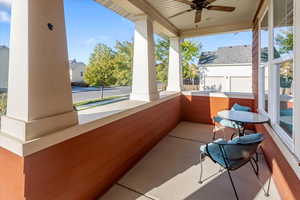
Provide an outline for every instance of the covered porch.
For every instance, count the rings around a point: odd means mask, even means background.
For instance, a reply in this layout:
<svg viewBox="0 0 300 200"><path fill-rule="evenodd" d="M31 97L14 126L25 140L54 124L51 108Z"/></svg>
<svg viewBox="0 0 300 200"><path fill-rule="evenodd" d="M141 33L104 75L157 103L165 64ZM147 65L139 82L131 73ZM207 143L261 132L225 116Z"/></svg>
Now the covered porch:
<svg viewBox="0 0 300 200"><path fill-rule="evenodd" d="M136 199L141 200L164 199L183 200L188 200L205 199L210 200L219 199L230 200L235 198L228 176L224 169L221 173L219 166L214 163L207 157L203 160L204 164L204 180L203 185L199 183L200 172L199 149L200 145L211 142L212 132L214 127L212 125L188 122L182 121L129 171L105 194L98 200L113 200L117 199L128 200ZM263 190L257 181L250 164L244 165L241 169L234 172L233 178L237 186L239 197L244 200L265 200L270 199L275 200L280 198L266 162L262 154L259 155L260 178L264 184L265 190L269 190L270 196L266 197ZM226 135L229 139L232 131L226 131ZM219 133L219 137L222 137L222 133Z"/></svg>
<svg viewBox="0 0 300 200"><path fill-rule="evenodd" d="M163 200L176 199L233 199L234 195L225 174L218 173L218 168L206 158L204 164L206 181L203 185L197 184L199 169L199 145L211 141L213 118L220 110L228 110L236 103L250 107L252 111L264 114L266 96L263 90L261 64L260 53L260 32L263 19L267 10L274 14L274 0L207 1L237 8L235 13L204 12L203 23L195 24L191 13L175 19L167 17L190 7L177 1L147 0L95 0L101 4L135 23L132 92L129 100L77 112L73 109L71 88L68 70L68 58L64 17L63 0L12 0L12 11L11 44L7 112L1 119L0 150L0 199L56 200L121 199L159 199ZM276 131L276 126L280 121L280 97L276 96L280 78L275 70L270 73L271 92L268 115L271 120L270 124L256 125L251 129L264 134L265 140L262 145L259 162L262 169L261 174L266 189L270 187L270 197L266 198L247 165L237 171L234 175L241 199L299 199L300 169L300 139L297 133L300 128L300 105L299 68L293 67L293 101L288 103L293 118L289 116L292 133L287 137ZM182 40L189 37L240 31L253 30L253 47L252 93L215 93L200 91L182 91L182 68L180 46ZM167 92L158 93L155 75L154 32L170 40ZM300 61L299 47L300 13L300 2L295 0L286 7L293 7L294 15L294 50L293 65L297 66ZM272 56L274 43L270 42L268 51ZM268 64L278 66L282 61L277 60ZM273 14L268 19L272 25ZM269 36L273 39L271 32Z"/></svg>

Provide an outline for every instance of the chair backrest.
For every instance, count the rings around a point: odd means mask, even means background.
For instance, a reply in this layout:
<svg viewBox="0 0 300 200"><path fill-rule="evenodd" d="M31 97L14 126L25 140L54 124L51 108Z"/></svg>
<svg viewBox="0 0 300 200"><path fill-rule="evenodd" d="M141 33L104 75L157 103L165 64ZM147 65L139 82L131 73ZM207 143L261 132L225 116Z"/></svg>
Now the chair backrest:
<svg viewBox="0 0 300 200"><path fill-rule="evenodd" d="M242 111L251 112L251 108L247 106L243 106L236 103L232 106L231 110L234 111Z"/></svg>
<svg viewBox="0 0 300 200"><path fill-rule="evenodd" d="M256 152L259 145L262 141L258 141L258 142L246 144L231 144L229 143L220 145L223 156L229 164L231 161L242 160L249 160Z"/></svg>

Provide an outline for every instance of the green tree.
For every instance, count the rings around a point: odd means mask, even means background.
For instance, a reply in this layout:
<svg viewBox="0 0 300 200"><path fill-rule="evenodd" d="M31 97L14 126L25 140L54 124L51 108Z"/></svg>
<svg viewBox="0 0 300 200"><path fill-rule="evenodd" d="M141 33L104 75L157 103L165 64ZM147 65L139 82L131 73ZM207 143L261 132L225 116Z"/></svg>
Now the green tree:
<svg viewBox="0 0 300 200"><path fill-rule="evenodd" d="M131 85L132 80L132 76L133 56L133 43L128 41L122 42L117 41L116 44L115 48L116 50L116 54L114 59L115 65L114 76L116 80L116 81L115 85L120 86L124 86Z"/></svg>
<svg viewBox="0 0 300 200"><path fill-rule="evenodd" d="M84 81L91 86L103 86L101 87L110 86L114 84L115 84L116 80L114 76L115 64L114 60L115 56L115 53L111 48L104 44L97 44L93 52L90 57L88 66L84 74Z"/></svg>
<svg viewBox="0 0 300 200"><path fill-rule="evenodd" d="M199 76L197 66L200 56L201 46L199 43L190 41L189 40L185 40L181 45L182 60L183 72L183 78L193 80Z"/></svg>
<svg viewBox="0 0 300 200"><path fill-rule="evenodd" d="M160 39L156 42L155 49L156 64L157 80L158 80L163 83L167 83L168 66L169 58L169 47L170 45L169 40L166 40Z"/></svg>
<svg viewBox="0 0 300 200"><path fill-rule="evenodd" d="M183 68L183 78L193 80L198 77L198 71L197 64L199 60L200 56L201 45L199 43L186 40L181 43L182 64ZM156 54L157 68L157 80L162 81L160 82L166 83L167 81L168 66L169 52L169 48L170 44L168 40L159 39L157 42L156 47L155 56Z"/></svg>
<svg viewBox="0 0 300 200"><path fill-rule="evenodd" d="M283 54L291 52L293 49L293 30L291 29L286 29L288 30L283 30L279 33L277 35L275 39L277 44L279 47L278 52L279 50L279 53Z"/></svg>

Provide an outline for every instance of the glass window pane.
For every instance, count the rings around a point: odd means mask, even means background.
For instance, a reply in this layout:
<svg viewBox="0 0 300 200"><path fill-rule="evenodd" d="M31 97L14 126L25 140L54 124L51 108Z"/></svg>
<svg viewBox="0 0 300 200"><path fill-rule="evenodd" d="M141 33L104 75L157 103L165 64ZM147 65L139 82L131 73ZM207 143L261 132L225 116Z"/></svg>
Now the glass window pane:
<svg viewBox="0 0 300 200"><path fill-rule="evenodd" d="M274 58L278 58L288 56L293 53L293 0L274 0Z"/></svg>
<svg viewBox="0 0 300 200"><path fill-rule="evenodd" d="M268 21L268 12L267 12L264 17L262 21L261 20L260 31L260 46L261 50L260 54L260 60L261 64L264 63L268 62L269 58L268 54L269 54L268 50L269 50L268 46L269 40Z"/></svg>
<svg viewBox="0 0 300 200"><path fill-rule="evenodd" d="M263 74L264 80L261 80L264 86L263 85L264 90L263 95L264 93L264 97L263 99L265 102L263 106L265 111L268 112L268 66L267 64L269 60L269 49L268 47L269 43L268 16L268 11L263 18L260 25L260 64L263 69Z"/></svg>
<svg viewBox="0 0 300 200"><path fill-rule="evenodd" d="M293 60L289 60L284 62L279 65L280 69L280 86L279 90L280 98L280 106L279 104L280 110L280 115L279 119L280 123L279 124L285 131L288 135L288 136L292 137L293 131L293 79Z"/></svg>
<svg viewBox="0 0 300 200"><path fill-rule="evenodd" d="M268 81L269 77L268 79L269 75L269 69L268 65L265 65L264 70L264 91L265 97L264 101L265 101L264 105L264 109L267 113L268 112L268 108L269 102L268 98L269 94L268 96L269 90L269 83Z"/></svg>
<svg viewBox="0 0 300 200"><path fill-rule="evenodd" d="M6 112L6 102L7 96L6 91L7 93L8 80L8 76L9 58L9 51L8 47L4 46L3 47L0 43L0 116L5 114Z"/></svg>

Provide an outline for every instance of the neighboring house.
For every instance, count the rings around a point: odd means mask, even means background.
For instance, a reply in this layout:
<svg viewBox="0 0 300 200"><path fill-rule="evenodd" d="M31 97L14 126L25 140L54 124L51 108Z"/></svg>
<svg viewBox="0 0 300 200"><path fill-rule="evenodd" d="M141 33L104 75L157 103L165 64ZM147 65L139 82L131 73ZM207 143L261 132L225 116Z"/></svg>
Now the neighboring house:
<svg viewBox="0 0 300 200"><path fill-rule="evenodd" d="M8 84L8 75L9 57L9 49L5 46L0 46L0 92L5 91L7 90Z"/></svg>
<svg viewBox="0 0 300 200"><path fill-rule="evenodd" d="M83 83L84 81L84 73L86 65L84 63L80 62L77 62L75 59L70 61L70 74L71 82L74 83Z"/></svg>
<svg viewBox="0 0 300 200"><path fill-rule="evenodd" d="M223 47L219 48L215 51L203 52L199 61L200 81L200 90L210 91L225 92L252 92L252 47L249 45L242 46L237 46Z"/></svg>

